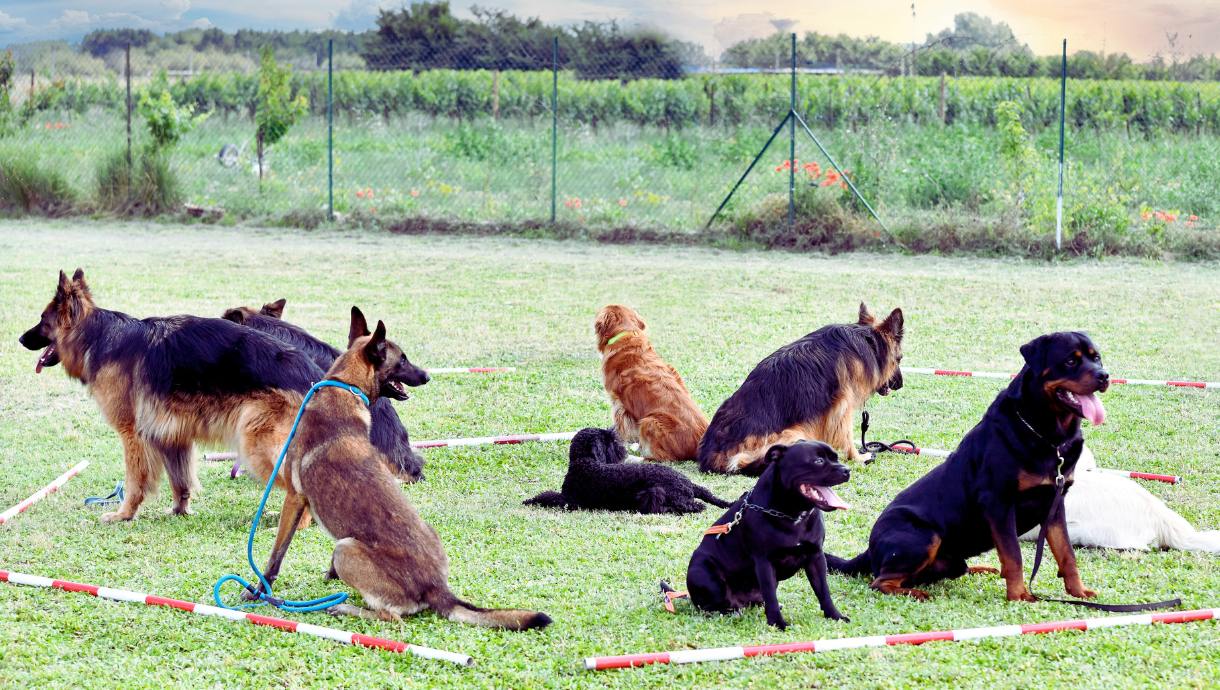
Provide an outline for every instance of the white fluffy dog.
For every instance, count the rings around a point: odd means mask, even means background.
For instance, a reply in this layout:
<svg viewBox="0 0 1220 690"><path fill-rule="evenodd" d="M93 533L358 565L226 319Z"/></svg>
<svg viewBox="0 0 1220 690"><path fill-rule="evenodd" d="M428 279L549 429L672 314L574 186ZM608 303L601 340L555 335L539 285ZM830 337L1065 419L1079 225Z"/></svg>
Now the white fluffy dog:
<svg viewBox="0 0 1220 690"><path fill-rule="evenodd" d="M1125 477L1097 472L1095 458L1086 445L1082 450L1076 469L1074 484L1066 494L1065 505L1068 532L1074 545L1106 548L1147 550L1151 548L1191 550L1220 553L1220 530L1198 531L1155 496L1135 481ZM1038 527L1020 537L1030 541L1037 539Z"/></svg>

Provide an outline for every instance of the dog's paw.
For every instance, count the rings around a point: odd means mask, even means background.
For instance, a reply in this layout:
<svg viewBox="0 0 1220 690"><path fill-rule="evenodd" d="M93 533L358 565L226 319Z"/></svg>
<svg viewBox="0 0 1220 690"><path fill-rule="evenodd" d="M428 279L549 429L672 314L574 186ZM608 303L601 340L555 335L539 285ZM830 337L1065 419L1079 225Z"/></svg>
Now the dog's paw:
<svg viewBox="0 0 1220 690"><path fill-rule="evenodd" d="M259 600L264 592L260 584L253 592L249 589L243 589L241 595L241 600L249 602Z"/></svg>
<svg viewBox="0 0 1220 690"><path fill-rule="evenodd" d="M133 519L134 514L128 514L121 511L114 511L112 512L103 513L98 519L103 523L111 523L123 521L129 521Z"/></svg>
<svg viewBox="0 0 1220 690"><path fill-rule="evenodd" d="M1091 599L1096 597L1096 592L1086 588L1082 585L1071 587L1065 587L1066 592L1071 596L1084 599Z"/></svg>
<svg viewBox="0 0 1220 690"><path fill-rule="evenodd" d="M840 621L845 623L850 622L850 618L847 616L836 610L829 612L824 612L824 616L829 619L834 620Z"/></svg>
<svg viewBox="0 0 1220 690"><path fill-rule="evenodd" d="M1010 601L1020 601L1032 603L1038 601L1038 598L1031 593L1026 589L1022 588L1021 590L1015 591L1009 591L1006 598Z"/></svg>
<svg viewBox="0 0 1220 690"><path fill-rule="evenodd" d="M188 507L183 507L176 506L166 509L166 514L171 516L194 515L195 511Z"/></svg>
<svg viewBox="0 0 1220 690"><path fill-rule="evenodd" d="M768 618L768 624L782 631L787 629L788 625L786 621L782 616L778 616L775 620Z"/></svg>

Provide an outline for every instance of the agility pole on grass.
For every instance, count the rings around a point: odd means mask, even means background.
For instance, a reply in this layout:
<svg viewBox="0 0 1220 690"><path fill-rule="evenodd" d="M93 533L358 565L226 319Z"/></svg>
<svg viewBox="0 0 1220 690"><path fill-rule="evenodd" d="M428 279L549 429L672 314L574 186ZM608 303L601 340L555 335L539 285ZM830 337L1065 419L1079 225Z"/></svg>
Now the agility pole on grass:
<svg viewBox="0 0 1220 690"><path fill-rule="evenodd" d="M836 650L921 644L936 641L957 642L1074 630L1084 631L1105 628L1159 623L1168 624L1204 621L1220 618L1220 607L1187 611L1152 614L1140 614L1068 620L1039 623L992 626L952 630L826 639L814 641L700 649L586 658L584 667L588 670L601 670L638 667L653 664L684 664L711 661L723 661L754 657L806 652L823 652Z"/></svg>
<svg viewBox="0 0 1220 690"><path fill-rule="evenodd" d="M1182 483L1182 477L1174 475L1168 475L1099 467L1088 471L1125 477L1174 484ZM940 449L923 448L915 446L908 446L904 443L891 444L890 449L896 452L942 458L946 458L950 455L951 451Z"/></svg>
<svg viewBox="0 0 1220 690"><path fill-rule="evenodd" d="M559 432L557 433L524 434L496 436L457 438L410 442L411 447L417 449L488 445L512 445L531 442L570 441L578 432ZM203 459L209 461L232 461L237 459L237 454L232 452L204 453Z"/></svg>
<svg viewBox="0 0 1220 690"><path fill-rule="evenodd" d="M21 502L0 514L0 525L5 524L15 516L27 510L30 506L57 491L70 479L82 471L90 464L88 460L83 460L76 465L62 474L49 484Z"/></svg>
<svg viewBox="0 0 1220 690"><path fill-rule="evenodd" d="M914 374L970 378L988 378L1009 380L1016 377L1016 374L1007 374L999 372L974 371L932 368L923 368L902 366L902 374ZM1204 381L1132 379L1111 377L1110 384L1161 386L1179 388L1220 389L1220 381Z"/></svg>
<svg viewBox="0 0 1220 690"><path fill-rule="evenodd" d="M426 370L430 374L449 374L472 373L499 373L512 372L516 371L515 367L483 367L451 368L432 368Z"/></svg>
<svg viewBox="0 0 1220 690"><path fill-rule="evenodd" d="M327 639L346 644L375 648L398 653L406 653L423 658L446 661L464 666L472 666L473 660L470 656L306 623L226 609L136 592L48 578L40 576L0 570L0 582L86 593L101 598L120 602L169 607L201 615L217 617L235 621L244 620L254 624Z"/></svg>

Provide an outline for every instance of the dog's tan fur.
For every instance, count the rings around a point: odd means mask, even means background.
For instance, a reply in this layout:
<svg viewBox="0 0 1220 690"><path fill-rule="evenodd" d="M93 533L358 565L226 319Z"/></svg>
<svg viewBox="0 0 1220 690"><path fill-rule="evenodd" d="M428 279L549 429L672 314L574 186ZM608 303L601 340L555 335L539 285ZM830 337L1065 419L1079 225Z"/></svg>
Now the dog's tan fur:
<svg viewBox="0 0 1220 690"><path fill-rule="evenodd" d="M708 418L698 407L678 372L657 354L645 333L646 324L637 312L623 305L611 304L600 309L594 324L598 350L602 357L603 382L611 401L615 429L626 443L639 442L641 455L649 460L670 461L695 459L700 439L708 426ZM613 345L606 344L617 336Z"/></svg>
<svg viewBox="0 0 1220 690"><path fill-rule="evenodd" d="M268 582L274 579L294 533L294 517L310 509L322 530L336 540L329 576L339 578L360 592L368 609L345 604L333 608L331 612L393 620L429 608L453 621L513 630L545 627L551 620L543 613L521 610L486 610L461 601L448 587L448 560L436 531L421 518L403 494L380 453L369 441L370 417L366 405L350 391L329 387L316 391L301 419L296 437L285 461L286 474L291 477L291 487L286 497L277 537L266 572ZM385 339L385 326L380 321L371 335L361 312L353 307L348 351L338 357L326 377L357 387L374 401L386 373L403 357L400 348Z"/></svg>

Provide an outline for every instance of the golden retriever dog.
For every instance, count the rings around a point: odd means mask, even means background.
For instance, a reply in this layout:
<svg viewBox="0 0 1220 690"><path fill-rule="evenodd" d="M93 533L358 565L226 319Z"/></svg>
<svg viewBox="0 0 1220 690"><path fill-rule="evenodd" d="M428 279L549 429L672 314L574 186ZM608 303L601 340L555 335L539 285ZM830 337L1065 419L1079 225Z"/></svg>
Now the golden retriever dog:
<svg viewBox="0 0 1220 690"><path fill-rule="evenodd" d="M602 357L603 382L612 404L614 428L626 443L639 442L641 455L647 460L664 461L695 460L700 441L709 424L708 419L695 402L678 372L658 355L645 332L646 324L639 314L628 306L612 304L600 309L594 324L598 350Z"/></svg>

